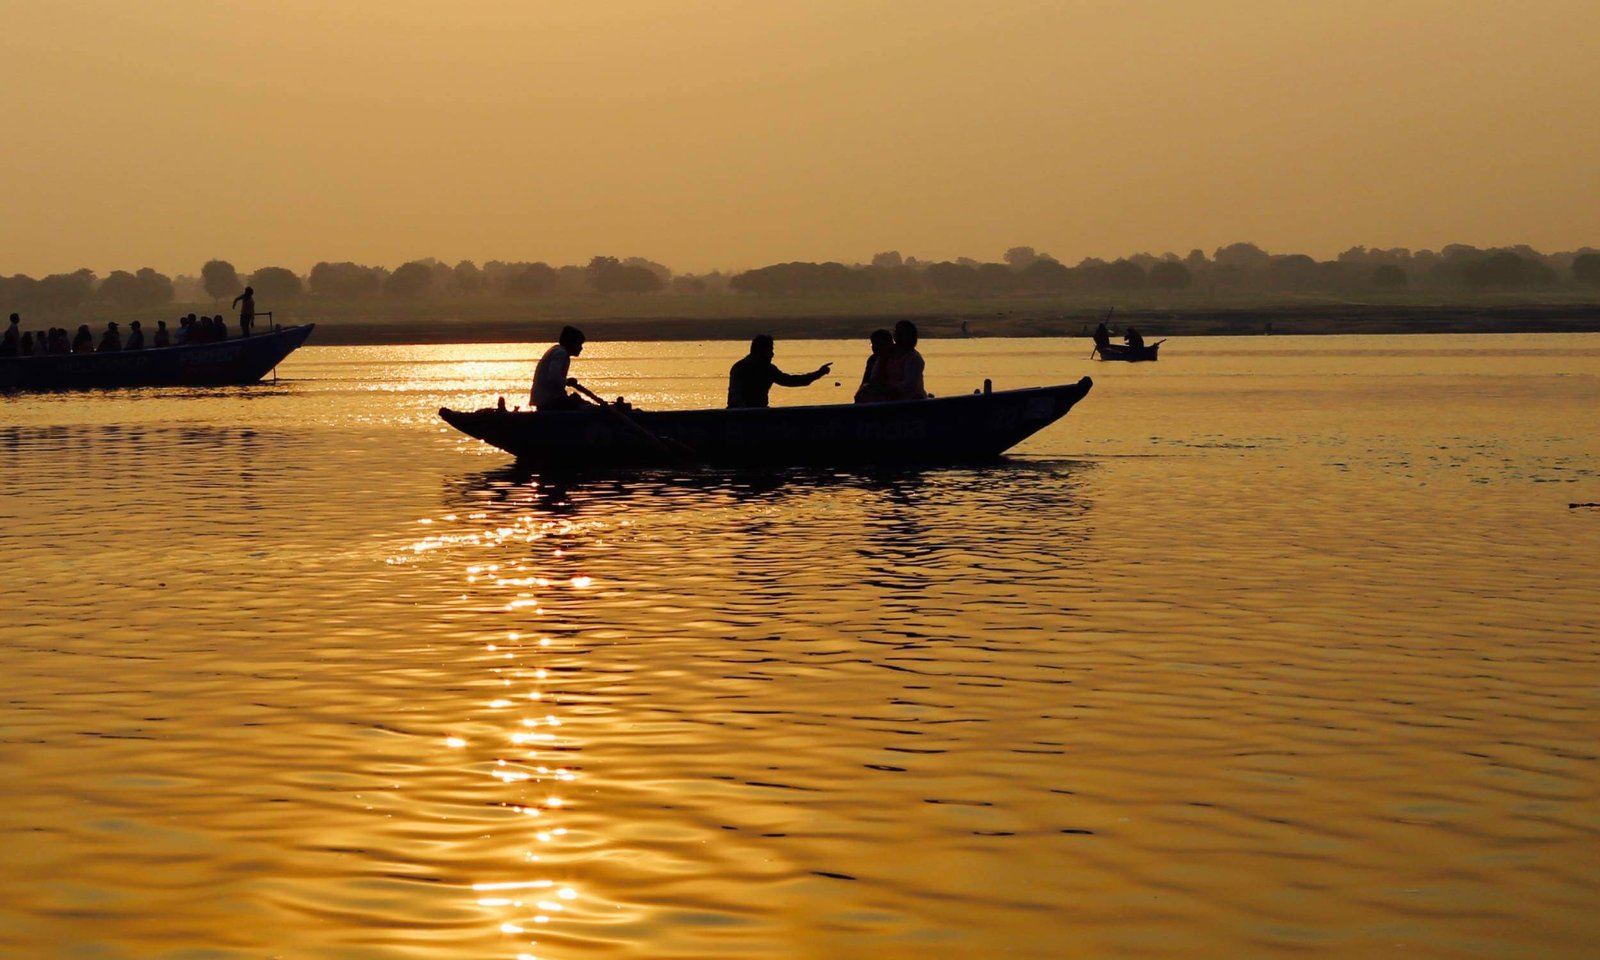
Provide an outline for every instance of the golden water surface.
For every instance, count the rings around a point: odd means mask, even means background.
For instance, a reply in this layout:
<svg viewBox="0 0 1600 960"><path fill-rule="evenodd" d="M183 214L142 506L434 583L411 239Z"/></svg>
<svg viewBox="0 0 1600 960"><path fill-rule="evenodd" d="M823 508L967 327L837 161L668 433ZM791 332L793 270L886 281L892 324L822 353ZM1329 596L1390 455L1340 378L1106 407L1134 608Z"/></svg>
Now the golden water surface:
<svg viewBox="0 0 1600 960"><path fill-rule="evenodd" d="M1096 378L1080 407L995 467L890 471L652 472L563 480L516 472L503 455L443 428L433 410L522 401L539 345L302 349L274 386L0 398L0 956L82 958L444 958L1586 957L1600 940L1600 511L1567 505L1600 500L1600 337L1590 336L1206 339L1169 342L1158 365L1091 364L1083 340L931 342L928 385L939 394ZM657 408L716 404L738 344L594 344L573 369L603 392ZM779 403L843 401L860 369L858 344L780 342L778 364L797 371L834 359L842 384L774 392Z"/></svg>

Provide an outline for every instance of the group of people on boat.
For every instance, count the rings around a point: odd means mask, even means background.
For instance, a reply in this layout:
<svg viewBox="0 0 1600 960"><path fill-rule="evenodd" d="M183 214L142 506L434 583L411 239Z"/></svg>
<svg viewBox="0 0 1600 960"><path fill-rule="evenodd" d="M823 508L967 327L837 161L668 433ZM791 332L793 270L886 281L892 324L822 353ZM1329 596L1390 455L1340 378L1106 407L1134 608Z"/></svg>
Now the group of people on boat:
<svg viewBox="0 0 1600 960"><path fill-rule="evenodd" d="M893 331L879 329L870 336L871 352L854 399L858 403L921 399L929 396L924 387L924 361L917 349L918 336L915 324L906 319L896 323ZM749 354L734 364L729 372L727 402L729 408L767 408L772 386L805 387L830 374L832 363L825 363L809 373L793 374L784 372L774 364L775 342L771 335L761 334L752 339ZM581 354L587 337L578 328L568 325L563 328L556 343L545 352L536 366L530 397L531 404L540 411L570 409L587 405L581 396L567 393L569 387L582 389L570 372L571 360Z"/></svg>
<svg viewBox="0 0 1600 960"><path fill-rule="evenodd" d="M7 327L0 339L0 357L31 357L73 353L116 352L218 342L230 339L228 326L224 316L198 316L192 313L180 318L174 335L165 321L159 321L148 343L140 321L132 321L125 337L118 322L109 322L97 341L87 324L80 325L74 335L63 327L37 331L21 331L19 314L11 313ZM243 336L249 336L248 326L243 326Z"/></svg>
<svg viewBox="0 0 1600 960"><path fill-rule="evenodd" d="M228 325L223 315L201 316L191 313L179 319L175 334L170 332L165 321L159 321L148 345L140 321L132 321L125 338L117 322L109 322L97 342L88 325L81 324L74 335L65 328L51 328L39 331L22 331L19 313L10 313L7 329L0 336L0 357L31 357L58 354L126 351L226 341L229 337ZM239 308L240 336L250 337L255 314L252 288L247 287L232 303Z"/></svg>
<svg viewBox="0 0 1600 960"><path fill-rule="evenodd" d="M1105 322L1101 322L1094 331L1093 339L1097 349L1103 349L1111 346L1111 334ZM1142 349L1145 345L1142 335L1131 325L1124 329L1123 339L1126 346L1132 349Z"/></svg>

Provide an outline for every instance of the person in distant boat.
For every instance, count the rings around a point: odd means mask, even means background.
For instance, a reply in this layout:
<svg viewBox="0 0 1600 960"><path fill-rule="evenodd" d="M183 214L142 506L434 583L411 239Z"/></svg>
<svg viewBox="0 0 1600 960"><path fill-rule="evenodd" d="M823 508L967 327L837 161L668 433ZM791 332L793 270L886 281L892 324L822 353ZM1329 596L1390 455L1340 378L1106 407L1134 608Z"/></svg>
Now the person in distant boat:
<svg viewBox="0 0 1600 960"><path fill-rule="evenodd" d="M1093 340L1097 349L1103 350L1111 345L1111 334L1105 322L1100 322L1093 334Z"/></svg>
<svg viewBox="0 0 1600 960"><path fill-rule="evenodd" d="M109 322L95 352L119 352L122 348L122 340L117 322Z"/></svg>
<svg viewBox="0 0 1600 960"><path fill-rule="evenodd" d="M887 387L890 400L925 399L928 395L924 387L924 360L916 348L918 341L918 332L915 324L907 319L896 322L894 329L894 349L888 357Z"/></svg>
<svg viewBox="0 0 1600 960"><path fill-rule="evenodd" d="M763 334L753 338L749 355L734 364L730 370L727 407L732 408L764 408L769 406L769 391L774 384L789 387L807 386L831 372L831 363L825 363L816 370L806 374L787 374L778 369L773 362L774 341L771 336Z"/></svg>
<svg viewBox="0 0 1600 960"><path fill-rule="evenodd" d="M93 352L94 346L93 336L87 324L81 324L73 340L71 349L73 353L88 352Z"/></svg>
<svg viewBox="0 0 1600 960"><path fill-rule="evenodd" d="M239 306L239 322L242 336L246 337L250 336L250 330L254 320L255 310L253 288L247 286L241 295L233 299L232 305ZM225 339L225 325L223 335L218 339Z"/></svg>
<svg viewBox="0 0 1600 960"><path fill-rule="evenodd" d="M153 348L164 348L170 346L170 337L166 322L164 320L158 321L158 325L153 337Z"/></svg>
<svg viewBox="0 0 1600 960"><path fill-rule="evenodd" d="M1144 348L1144 341L1142 335L1134 328L1130 326L1125 329L1124 338L1125 342L1130 349L1138 350Z"/></svg>
<svg viewBox="0 0 1600 960"><path fill-rule="evenodd" d="M887 384L888 360L894 349L894 335L888 330L880 329L873 332L870 337L871 354L867 360L862 380L854 397L854 401L858 403L873 402L890 399Z"/></svg>
<svg viewBox="0 0 1600 960"><path fill-rule="evenodd" d="M123 345L123 349L128 351L137 350L142 350L144 347L144 338L140 321L135 320L130 323L130 331L126 341Z"/></svg>
<svg viewBox="0 0 1600 960"><path fill-rule="evenodd" d="M16 313L11 313L9 319L9 323L4 335L0 339L0 356L17 356L20 350L21 335L20 326L20 316Z"/></svg>
<svg viewBox="0 0 1600 960"><path fill-rule="evenodd" d="M557 343L548 348L537 364L530 392L530 403L541 412L585 406L584 402L578 395L567 393L567 387L577 387L577 380L569 375L571 358L581 355L587 337L575 326L567 325L561 330Z"/></svg>

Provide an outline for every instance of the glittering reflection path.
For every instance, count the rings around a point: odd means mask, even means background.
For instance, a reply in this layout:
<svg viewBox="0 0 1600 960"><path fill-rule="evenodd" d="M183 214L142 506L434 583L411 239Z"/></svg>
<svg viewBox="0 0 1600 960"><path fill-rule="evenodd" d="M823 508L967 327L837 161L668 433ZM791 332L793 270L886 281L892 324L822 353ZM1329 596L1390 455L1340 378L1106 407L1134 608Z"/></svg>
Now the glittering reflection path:
<svg viewBox="0 0 1600 960"><path fill-rule="evenodd" d="M593 579L582 572L588 547L603 543L608 523L562 517L559 501L538 500L540 489L493 484L481 490L494 509L449 513L419 521L425 533L388 560L392 566L431 565L434 577L456 576L460 591L435 613L482 638L463 679L477 694L477 708L443 735L451 767L483 778L475 815L492 821L493 829L472 861L474 901L501 936L510 956L525 960L549 956L544 947L586 939L563 930L563 924L616 920L615 909L600 915L582 900L579 864L596 839L569 827L573 788L583 776L583 741L570 733L562 714L584 699L586 651L574 644L574 631L546 608L577 606L574 595L592 589Z"/></svg>
<svg viewBox="0 0 1600 960"><path fill-rule="evenodd" d="M1026 915L1048 908L1045 895L996 885L993 874L1014 844L1058 845L1091 834L1064 809L1070 793L1030 781L1024 804L1007 799L1012 778L1036 781L1040 764L1064 753L1056 719L1033 712L1073 682L1037 641L1044 623L1031 593L1046 584L1079 583L1086 511L1065 464L994 472L647 476L569 481L497 471L451 482L442 508L389 562L454 584L430 614L447 631L475 640L457 681L471 685L472 713L442 732L450 766L481 778L477 796L457 800L494 827L470 859L474 902L514 956L787 956L800 944L874 943L891 951L981 928L983 915ZM993 544L1023 525L1037 532L1023 550Z"/></svg>

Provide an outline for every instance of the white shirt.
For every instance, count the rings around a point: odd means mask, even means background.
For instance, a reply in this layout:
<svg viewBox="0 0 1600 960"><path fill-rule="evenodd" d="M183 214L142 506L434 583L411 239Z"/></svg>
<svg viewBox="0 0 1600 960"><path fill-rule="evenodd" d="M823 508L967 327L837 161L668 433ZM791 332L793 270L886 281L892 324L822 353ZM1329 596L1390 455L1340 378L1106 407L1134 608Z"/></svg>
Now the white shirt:
<svg viewBox="0 0 1600 960"><path fill-rule="evenodd" d="M570 355L559 342L548 349L537 365L532 386L531 401L535 407L544 407L548 405L559 405L566 397L566 382L570 365Z"/></svg>

